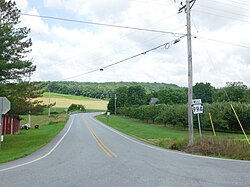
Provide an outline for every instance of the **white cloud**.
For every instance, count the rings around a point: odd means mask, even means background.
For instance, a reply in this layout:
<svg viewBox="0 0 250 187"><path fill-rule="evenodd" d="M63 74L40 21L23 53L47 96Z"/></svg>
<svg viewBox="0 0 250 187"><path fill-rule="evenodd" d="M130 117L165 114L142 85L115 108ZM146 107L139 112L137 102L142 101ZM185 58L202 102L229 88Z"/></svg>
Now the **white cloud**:
<svg viewBox="0 0 250 187"><path fill-rule="evenodd" d="M61 80L109 65L152 48L176 38L176 36L169 34L146 32L116 28L64 22L57 22L46 19L22 16L22 24L32 28L33 51L30 56L37 66L37 70L34 74L34 80ZM249 49L225 43L239 44L250 47L250 27L248 22L237 20L243 18L238 13L248 16L247 11L241 12L229 2L221 0L217 2L200 1L193 7L192 22L192 32L199 37L193 40L193 52L194 82L210 82L216 86L224 86L226 81L241 80L250 86L250 78L248 74L250 67L250 56ZM29 7L27 1L20 1L20 7L28 13L36 15L50 15L48 11L53 11L55 16L58 12L63 12L64 18L71 18L75 19L145 28L185 33L185 13L173 15L177 12L179 5L172 2L159 0L150 2L131 0L88 0L84 1L76 0L44 0L44 7ZM160 49L106 69L102 72L99 71L72 79L79 81L133 81L174 83L183 86L187 86L187 58L186 39L167 49ZM205 13L204 7L214 7L214 11L210 12L214 14L218 4L225 5L218 8L225 11L217 12L221 17L210 14ZM219 39L222 43L213 41L208 39ZM236 13L231 15L225 13L227 11ZM225 18L231 16L236 19Z"/></svg>
<svg viewBox="0 0 250 187"><path fill-rule="evenodd" d="M16 3L18 8L22 10L22 11L26 11L28 8L28 0L15 0Z"/></svg>

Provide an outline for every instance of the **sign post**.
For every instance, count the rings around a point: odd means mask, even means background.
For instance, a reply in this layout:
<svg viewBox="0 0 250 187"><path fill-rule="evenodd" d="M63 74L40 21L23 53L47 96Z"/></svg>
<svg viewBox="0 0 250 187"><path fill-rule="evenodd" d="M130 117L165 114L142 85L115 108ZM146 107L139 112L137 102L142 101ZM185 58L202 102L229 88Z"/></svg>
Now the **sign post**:
<svg viewBox="0 0 250 187"><path fill-rule="evenodd" d="M193 114L197 114L198 121L198 125L200 137L202 137L201 130L201 126L200 121L199 114L202 114L204 111L204 109L201 99L195 99L193 100L192 101L192 106Z"/></svg>
<svg viewBox="0 0 250 187"><path fill-rule="evenodd" d="M2 130L2 115L7 113L10 109L10 101L5 97L0 97L0 139L1 137L0 146L0 150L1 148L1 142L3 141Z"/></svg>
<svg viewBox="0 0 250 187"><path fill-rule="evenodd" d="M107 123L109 120L110 112L107 112Z"/></svg>

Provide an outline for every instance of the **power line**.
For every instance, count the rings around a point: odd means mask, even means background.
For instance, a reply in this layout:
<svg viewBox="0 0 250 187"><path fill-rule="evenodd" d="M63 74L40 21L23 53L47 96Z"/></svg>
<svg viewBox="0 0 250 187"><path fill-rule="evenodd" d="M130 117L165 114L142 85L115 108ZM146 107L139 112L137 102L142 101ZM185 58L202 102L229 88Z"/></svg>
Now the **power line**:
<svg viewBox="0 0 250 187"><path fill-rule="evenodd" d="M226 44L235 46L240 47L247 48L245 49L250 49L250 47L248 46L243 45L239 44L237 44L233 43L220 40L209 38L207 39L211 41L212 41Z"/></svg>
<svg viewBox="0 0 250 187"><path fill-rule="evenodd" d="M85 75L98 71L102 71L107 68L111 67L126 61L130 60L139 56L144 55L150 52L158 49L162 47L165 47L167 49L172 45L173 45L181 41L182 38L186 36L182 36L176 39L160 45L145 51L140 53L124 59L108 65L104 66L100 68L89 71L82 74L81 74L64 79L62 80L67 80L81 76Z"/></svg>
<svg viewBox="0 0 250 187"><path fill-rule="evenodd" d="M224 2L219 1L219 2L215 0L209 0L213 2L210 3L215 3L219 4L219 6L225 5L231 7L236 8L234 7L239 8L249 10L250 4L246 5L248 4L236 3L236 5L231 3L235 3L236 2L232 2L228 1ZM242 6L239 6L240 5Z"/></svg>
<svg viewBox="0 0 250 187"><path fill-rule="evenodd" d="M89 50L84 52L83 54L81 51L81 54L77 54L73 56L65 58L64 59L64 60L73 58L77 56L82 55L85 53L88 53L94 50L104 46L120 40L123 38L124 38L132 34L137 32L138 31L133 31L133 32L126 34L123 36L117 39L112 40L104 44L102 44ZM170 18L176 15L178 15L178 13L174 13L176 14L169 15L169 16L150 24L151 25L147 25L147 27L154 25L154 24L162 22L162 21ZM182 28L186 26L182 26L180 27L175 29L170 32L172 32ZM165 35L165 33L161 34L160 35L160 36ZM123 51L122 49L121 51Z"/></svg>
<svg viewBox="0 0 250 187"><path fill-rule="evenodd" d="M239 19L231 17L221 15L208 12L205 11L195 10L195 12L208 14L221 17L229 19L233 19L238 21L250 23L250 21L244 20Z"/></svg>
<svg viewBox="0 0 250 187"><path fill-rule="evenodd" d="M149 32L162 33L175 35L179 35L183 36L187 34L180 33L177 33L165 31L159 30L150 29L127 26L117 25L112 24L102 23L87 21L72 19L67 18L55 17L42 15L38 15L23 13L19 13L24 16L37 17L41 18L57 20L71 22L87 24L101 26L112 27L117 28L128 29L142 31Z"/></svg>
<svg viewBox="0 0 250 187"><path fill-rule="evenodd" d="M249 19L250 17L250 16L246 15L239 14L234 12L224 10L212 7L205 6L199 5L197 5L197 6L208 9L215 10L222 12L223 10L223 13L227 13L239 16L245 17ZM233 17L232 19L234 19Z"/></svg>

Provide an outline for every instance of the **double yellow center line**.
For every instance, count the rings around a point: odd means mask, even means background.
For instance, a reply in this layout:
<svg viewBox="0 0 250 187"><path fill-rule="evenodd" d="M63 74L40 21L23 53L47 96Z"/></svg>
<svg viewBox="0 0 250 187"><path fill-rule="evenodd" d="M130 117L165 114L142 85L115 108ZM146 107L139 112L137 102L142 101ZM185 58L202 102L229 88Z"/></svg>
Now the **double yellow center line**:
<svg viewBox="0 0 250 187"><path fill-rule="evenodd" d="M109 156L110 158L114 158L118 156L118 155L113 152L110 148L108 148L96 134L92 128L88 123L84 117L82 118L86 126L94 139L99 147L103 150L105 154Z"/></svg>

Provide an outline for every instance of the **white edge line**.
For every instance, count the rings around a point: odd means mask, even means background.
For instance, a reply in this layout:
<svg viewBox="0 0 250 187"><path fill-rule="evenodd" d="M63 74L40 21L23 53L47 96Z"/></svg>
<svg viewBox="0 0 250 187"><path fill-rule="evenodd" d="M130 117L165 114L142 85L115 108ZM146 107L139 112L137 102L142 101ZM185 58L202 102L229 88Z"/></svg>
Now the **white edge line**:
<svg viewBox="0 0 250 187"><path fill-rule="evenodd" d="M158 147L151 145L146 144L138 141L138 140L133 139L127 135L122 133L111 127L99 121L92 116L91 116L93 120L97 122L104 127L117 134L121 136L126 139L143 146L146 147L156 150L166 152L175 153L181 155L192 157L204 158L214 160L220 160L236 162L249 163L250 163L250 161L246 160L237 160L222 158L212 157L199 155L195 155L181 152L180 151L170 150Z"/></svg>
<svg viewBox="0 0 250 187"><path fill-rule="evenodd" d="M68 133L72 126L74 119L75 118L73 118L71 123L69 127L65 133L61 138L51 150L44 155L31 161L23 163L23 164L16 165L11 167L5 168L0 170L0 172L5 171L6 171L17 168L33 163L43 159L48 156L57 148L64 138Z"/></svg>

